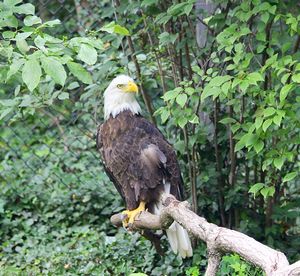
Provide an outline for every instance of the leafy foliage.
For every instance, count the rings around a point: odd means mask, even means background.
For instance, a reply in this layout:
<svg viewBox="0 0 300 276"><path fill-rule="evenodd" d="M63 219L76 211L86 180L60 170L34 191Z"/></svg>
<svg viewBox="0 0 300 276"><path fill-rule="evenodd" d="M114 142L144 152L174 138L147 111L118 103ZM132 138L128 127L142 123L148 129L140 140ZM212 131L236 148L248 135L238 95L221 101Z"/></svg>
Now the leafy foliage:
<svg viewBox="0 0 300 276"><path fill-rule="evenodd" d="M290 1L243 0L239 1L217 1L199 10L196 1L183 2L148 0L140 1L109 1L66 1L60 10L54 0L46 8L41 4L5 0L0 3L0 120L2 125L0 143L0 175L1 271L8 275L36 274L103 275L202 275L206 265L205 246L201 243L197 246L193 259L183 261L169 252L160 258L148 242L136 234L130 236L122 230L113 229L107 219L110 215L123 209L123 204L102 170L94 139L97 124L102 121L102 92L112 77L121 72L135 76L144 94L141 103L149 119L156 120L159 127L176 149L188 195L195 209L212 222L241 231L287 254L291 261L299 259L299 109L299 87L300 79L299 48L300 20L297 7ZM244 262L238 255L224 256L220 271L221 275L261 275L261 271ZM61 20L52 17L51 10L56 10Z"/></svg>

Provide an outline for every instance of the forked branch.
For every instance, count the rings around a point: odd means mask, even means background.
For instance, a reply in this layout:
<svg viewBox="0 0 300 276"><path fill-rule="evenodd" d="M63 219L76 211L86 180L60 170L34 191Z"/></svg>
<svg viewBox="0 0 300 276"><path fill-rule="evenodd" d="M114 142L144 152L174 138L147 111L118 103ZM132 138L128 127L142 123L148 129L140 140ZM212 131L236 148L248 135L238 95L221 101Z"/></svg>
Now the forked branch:
<svg viewBox="0 0 300 276"><path fill-rule="evenodd" d="M215 275L219 266L222 255L227 252L236 253L249 262L263 269L267 276L293 276L300 275L300 260L290 266L287 259L284 254L265 245L242 233L215 225L207 222L205 218L200 217L190 210L187 202L181 202L177 200L171 195L162 195L162 202L164 207L160 216L154 215L146 211L141 213L136 219L132 226L132 230L145 229L152 230L165 229L169 227L173 220L176 221L186 228L190 235L205 242L208 248L208 264L205 275L208 276ZM121 226L124 214L116 214L111 217L111 222L116 226Z"/></svg>

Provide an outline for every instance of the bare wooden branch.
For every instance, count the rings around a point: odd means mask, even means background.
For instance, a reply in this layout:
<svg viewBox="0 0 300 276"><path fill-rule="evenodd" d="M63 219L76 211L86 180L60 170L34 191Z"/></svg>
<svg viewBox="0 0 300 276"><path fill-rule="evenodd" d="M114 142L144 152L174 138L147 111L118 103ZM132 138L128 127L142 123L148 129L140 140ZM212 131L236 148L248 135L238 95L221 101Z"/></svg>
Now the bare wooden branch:
<svg viewBox="0 0 300 276"><path fill-rule="evenodd" d="M165 229L169 227L173 220L177 221L180 224L194 237L206 242L208 247L208 264L205 276L215 275L219 265L222 255L227 252L236 253L249 262L263 269L267 276L284 276L299 275L300 267L300 261L297 262L290 266L287 259L284 254L267 246L240 232L217 226L217 225L207 222L205 218L200 217L190 210L188 202L181 202L177 200L171 195L163 194L162 199L163 206L162 214L158 216L143 211L136 219L131 229L148 229L150 230ZM125 216L121 214L116 214L111 217L111 221L114 225L118 226L122 225L122 220Z"/></svg>

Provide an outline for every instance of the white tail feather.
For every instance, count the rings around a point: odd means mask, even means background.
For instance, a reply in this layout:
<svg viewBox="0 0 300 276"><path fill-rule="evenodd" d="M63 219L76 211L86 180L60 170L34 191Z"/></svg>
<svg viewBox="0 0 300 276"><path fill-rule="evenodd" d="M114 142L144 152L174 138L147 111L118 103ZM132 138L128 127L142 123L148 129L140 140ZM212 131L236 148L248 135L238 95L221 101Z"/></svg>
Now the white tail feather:
<svg viewBox="0 0 300 276"><path fill-rule="evenodd" d="M175 254L179 254L182 258L191 257L193 254L193 252L190 239L188 235L188 233L178 222L174 221L171 225L166 231L167 236L172 250ZM162 207L162 206L161 202L157 202L154 206L154 213L158 215L160 215ZM166 193L170 193L170 184L164 182L165 190Z"/></svg>

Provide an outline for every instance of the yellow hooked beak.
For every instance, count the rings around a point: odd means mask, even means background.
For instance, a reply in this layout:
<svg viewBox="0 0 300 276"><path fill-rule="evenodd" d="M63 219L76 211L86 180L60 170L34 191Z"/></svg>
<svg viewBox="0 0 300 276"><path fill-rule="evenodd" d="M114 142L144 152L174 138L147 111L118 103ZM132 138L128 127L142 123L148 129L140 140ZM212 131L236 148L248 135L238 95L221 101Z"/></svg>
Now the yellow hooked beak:
<svg viewBox="0 0 300 276"><path fill-rule="evenodd" d="M123 90L125 92L133 92L137 93L138 92L138 88L136 84L134 82L130 81L128 83Z"/></svg>

